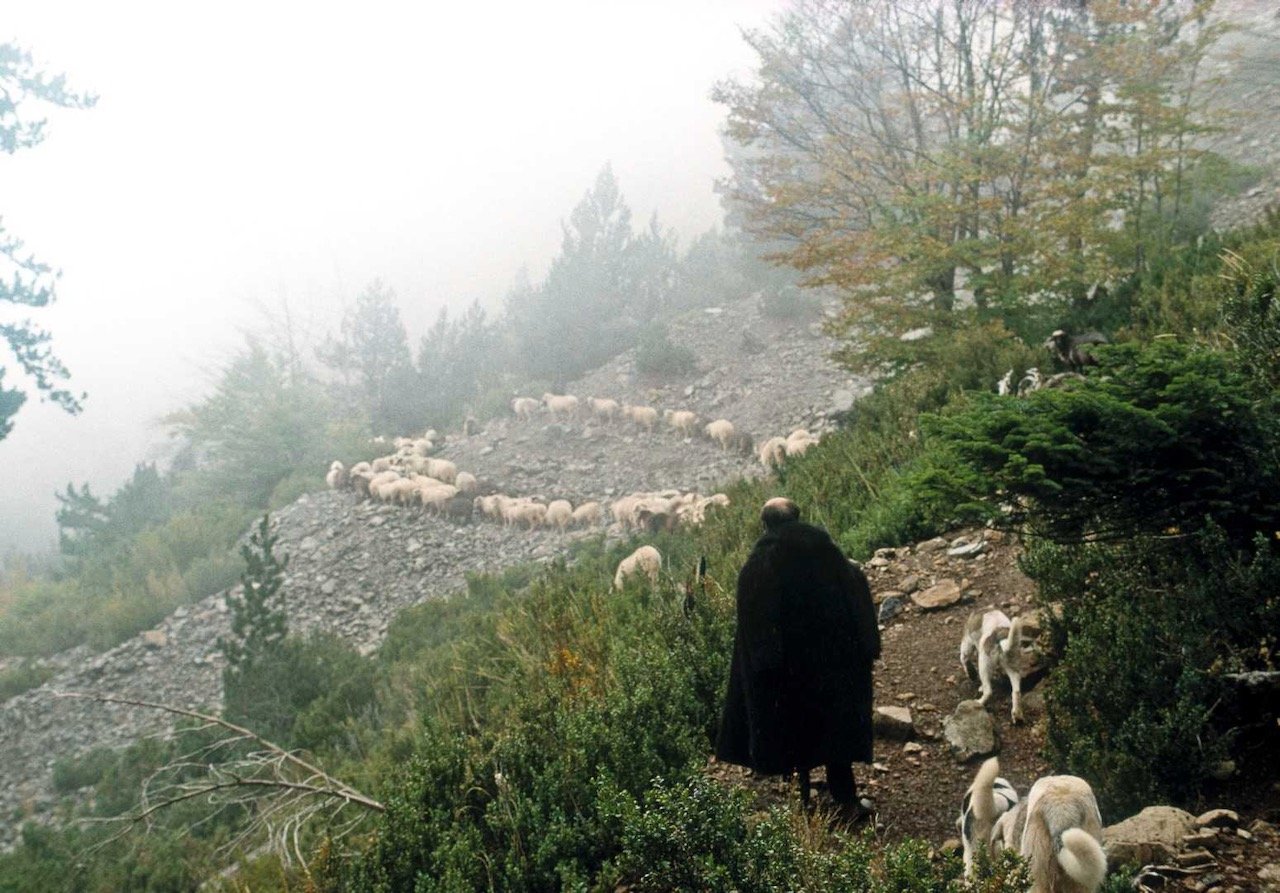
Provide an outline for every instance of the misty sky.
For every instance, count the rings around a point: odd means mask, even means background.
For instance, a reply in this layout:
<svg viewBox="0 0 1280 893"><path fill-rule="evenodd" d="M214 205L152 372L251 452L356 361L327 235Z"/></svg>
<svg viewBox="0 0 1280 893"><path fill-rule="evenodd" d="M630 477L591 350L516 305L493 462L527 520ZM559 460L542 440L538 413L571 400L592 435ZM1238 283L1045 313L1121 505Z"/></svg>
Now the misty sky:
<svg viewBox="0 0 1280 893"><path fill-rule="evenodd" d="M722 219L711 183L726 172L717 130L723 114L707 97L713 82L752 64L738 27L761 25L783 0L649 0L645 2L332 3L234 2L206 4L21 0L0 6L0 38L29 47L44 68L101 97L91 111L56 112L43 145L0 159L0 216L39 258L63 270L58 305L37 315L89 401L78 418L30 400L0 450L0 551L45 547L55 538L53 491L71 480L90 480L100 494L114 489L140 459L162 455L164 439L155 419L205 392L223 362L262 318L255 306L288 303L317 334L333 326L340 307L377 276L395 289L413 341L441 308L479 300L495 308L522 265L538 277L560 245L560 224L609 160L639 225L654 211L686 241Z"/></svg>

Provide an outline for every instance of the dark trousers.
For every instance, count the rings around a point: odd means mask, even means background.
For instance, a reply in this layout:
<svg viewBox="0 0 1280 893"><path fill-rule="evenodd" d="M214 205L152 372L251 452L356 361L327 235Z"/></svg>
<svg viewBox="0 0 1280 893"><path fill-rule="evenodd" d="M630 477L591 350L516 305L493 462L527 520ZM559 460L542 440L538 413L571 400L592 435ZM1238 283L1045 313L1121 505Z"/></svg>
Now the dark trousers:
<svg viewBox="0 0 1280 893"><path fill-rule="evenodd" d="M839 805L849 805L856 802L856 787L851 762L841 764L827 764L826 769L828 788L833 800ZM798 769L801 799L805 806L809 806L811 786L809 769Z"/></svg>

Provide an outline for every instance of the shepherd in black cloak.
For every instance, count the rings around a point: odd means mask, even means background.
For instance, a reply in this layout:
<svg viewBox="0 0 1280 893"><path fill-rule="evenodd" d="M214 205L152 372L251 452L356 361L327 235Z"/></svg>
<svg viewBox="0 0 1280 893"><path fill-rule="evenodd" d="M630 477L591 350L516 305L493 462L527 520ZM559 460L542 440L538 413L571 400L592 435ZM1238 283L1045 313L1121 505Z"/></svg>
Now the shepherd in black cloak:
<svg viewBox="0 0 1280 893"><path fill-rule="evenodd" d="M875 610L866 578L844 555L824 529L801 522L799 509L791 500L776 498L766 503L761 516L765 529L739 575L737 586L737 626L727 699L716 746L717 758L767 774L799 773L802 802L809 803L809 769L825 765L830 793L842 810L859 810L851 762L872 762L872 664L881 651Z"/></svg>

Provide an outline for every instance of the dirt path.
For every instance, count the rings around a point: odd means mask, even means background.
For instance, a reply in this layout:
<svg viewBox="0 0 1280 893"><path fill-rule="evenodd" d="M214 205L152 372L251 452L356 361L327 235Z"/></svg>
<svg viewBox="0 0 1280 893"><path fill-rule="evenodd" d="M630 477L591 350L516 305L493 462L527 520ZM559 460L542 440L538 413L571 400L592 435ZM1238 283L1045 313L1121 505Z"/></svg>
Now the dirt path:
<svg viewBox="0 0 1280 893"><path fill-rule="evenodd" d="M955 821L960 803L980 760L961 765L950 749L942 733L943 722L962 700L978 697L977 683L969 681L959 666L958 651L963 621L975 609L995 604L1011 616L1034 610L1035 585L1018 569L1019 546L1004 536L987 532L987 549L974 559L948 558L942 540L883 553L865 567L877 601L947 580L955 581L964 597L951 606L925 612L905 598L907 608L882 627L883 656L875 671L876 706L908 707L918 733L910 742L877 737L873 766L854 766L861 793L875 802L877 835L889 842L915 836L939 846L956 837ZM1217 862L1209 871L1180 882L1185 890L1280 890L1280 873L1273 884L1258 873L1280 865L1280 835L1269 827L1280 824L1280 787L1273 770L1267 779L1246 779L1216 792L1197 811L1224 805L1240 812L1242 829L1253 826L1259 833L1229 839L1214 852ZM1008 690L999 688L988 709L997 727L1001 773L1024 795L1034 780L1053 769L1042 756L1046 724L1043 701L1035 676L1024 688L1024 723L1012 725ZM739 767L713 763L707 768L710 775L755 792L760 809L797 800L793 781L755 776ZM946 541L983 535L981 531L963 530L948 534ZM1108 825L1126 816L1103 816Z"/></svg>

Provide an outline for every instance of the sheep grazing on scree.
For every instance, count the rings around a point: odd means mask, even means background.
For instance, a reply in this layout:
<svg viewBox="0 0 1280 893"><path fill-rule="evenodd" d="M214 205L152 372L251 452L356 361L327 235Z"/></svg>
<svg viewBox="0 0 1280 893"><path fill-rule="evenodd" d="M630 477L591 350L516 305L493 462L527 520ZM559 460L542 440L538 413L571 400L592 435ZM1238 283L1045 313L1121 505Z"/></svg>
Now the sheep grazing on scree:
<svg viewBox="0 0 1280 893"><path fill-rule="evenodd" d="M723 451L727 451L729 445L735 434L735 429L732 423L725 419L718 419L706 425L704 430L708 437L718 443Z"/></svg>
<svg viewBox="0 0 1280 893"><path fill-rule="evenodd" d="M593 416L599 420L607 422L611 421L620 414L620 405L616 400L605 398L598 398L592 397L588 399L588 405Z"/></svg>
<svg viewBox="0 0 1280 893"><path fill-rule="evenodd" d="M513 412L520 420L531 420L540 408L542 404L537 399L526 397L518 397L513 399L511 404Z"/></svg>
<svg viewBox="0 0 1280 893"><path fill-rule="evenodd" d="M696 429L697 423L697 417L695 413L685 410L674 411L666 409L663 414L663 418L671 428L677 431L684 437L690 437Z"/></svg>
<svg viewBox="0 0 1280 893"><path fill-rule="evenodd" d="M562 418L571 419L576 415L579 403L578 398L572 395L555 395L547 393L542 396L542 402L557 420Z"/></svg>
<svg viewBox="0 0 1280 893"><path fill-rule="evenodd" d="M347 482L347 473L342 462L335 460L331 465L325 478L326 484L330 489L338 489L344 487Z"/></svg>

